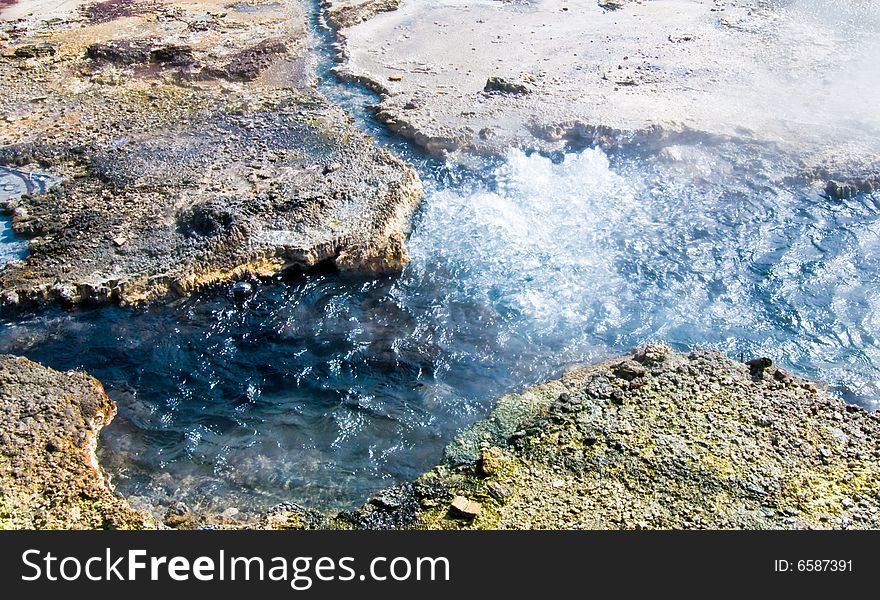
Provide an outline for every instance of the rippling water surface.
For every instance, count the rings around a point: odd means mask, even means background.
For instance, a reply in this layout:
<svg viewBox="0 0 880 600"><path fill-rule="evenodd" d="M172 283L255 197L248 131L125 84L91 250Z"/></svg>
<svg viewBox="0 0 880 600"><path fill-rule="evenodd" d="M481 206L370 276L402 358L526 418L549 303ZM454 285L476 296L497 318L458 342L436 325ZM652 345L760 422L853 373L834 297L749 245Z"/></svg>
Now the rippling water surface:
<svg viewBox="0 0 880 600"><path fill-rule="evenodd" d="M843 398L876 410L880 375L880 194L862 195L843 201L828 199L772 155L696 137L662 147L624 146L609 154L593 147L550 157L513 151L502 160L472 171L432 161L382 131L362 108L371 98L360 89L336 84L329 75L331 50L323 44L322 91L354 112L358 124L418 166L428 189L408 245L414 259L401 275L373 280L329 273L254 283L251 294L235 299L225 287L162 307L23 313L0 323L0 352L20 353L58 369L85 369L100 379L120 407L118 419L102 433L101 460L121 492L161 505L174 500L218 510L235 507L245 515L287 499L327 510L357 505L372 491L416 475L437 462L454 432L485 415L498 395L553 377L568 365L618 354L647 341L663 340L680 349L712 346L734 357L767 355L800 375L823 379ZM3 260L21 256L21 242L3 240Z"/></svg>
<svg viewBox="0 0 880 600"><path fill-rule="evenodd" d="M513 151L488 174L429 189L409 244L414 260L400 276L372 280L325 274L255 284L252 295L238 301L221 289L165 307L38 313L5 323L0 338L0 351L23 354L57 368L84 368L102 380L120 407L118 421L103 434L102 461L122 491L160 501L182 499L194 505L249 510L290 499L329 509L351 506L379 487L414 476L435 463L454 432L484 415L498 395L552 377L567 365L616 354L650 340L664 340L679 348L716 347L731 355L768 355L800 374L825 379L845 398L876 409L880 320L880 197L866 194L847 201L829 200L809 186L772 184L759 173L738 169L736 152L697 141L648 153L620 152L610 157L596 148L550 158Z"/></svg>

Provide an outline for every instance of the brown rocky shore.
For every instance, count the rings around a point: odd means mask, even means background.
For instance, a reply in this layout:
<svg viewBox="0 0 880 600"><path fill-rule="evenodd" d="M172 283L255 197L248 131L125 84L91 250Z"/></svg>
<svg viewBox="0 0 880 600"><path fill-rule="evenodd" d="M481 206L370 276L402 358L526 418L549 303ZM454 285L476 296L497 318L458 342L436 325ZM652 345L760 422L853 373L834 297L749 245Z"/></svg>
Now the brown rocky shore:
<svg viewBox="0 0 880 600"><path fill-rule="evenodd" d="M51 529L142 528L155 526L151 517L131 509L125 500L112 492L98 464L95 452L100 430L111 422L116 413L116 404L109 399L98 381L84 373L60 373L23 358L6 355L0 357L0 409L3 415L0 430L0 529Z"/></svg>
<svg viewBox="0 0 880 600"><path fill-rule="evenodd" d="M330 516L292 504L277 505L255 522L240 522L223 516L190 513L185 507L171 507L163 522L133 509L110 489L94 458L96 434L112 417L116 409L95 380L78 373L59 373L23 359L7 356L0 359L0 398L6 413L0 434L2 492L0 527L101 528L134 527L315 529L330 528L496 529L639 528L880 528L880 416L836 399L817 384L795 377L761 359L743 365L711 350L681 354L657 345L600 364L572 369L557 380L500 399L491 415L468 429L447 447L443 462L416 480L378 493L359 510Z"/></svg>
<svg viewBox="0 0 880 600"><path fill-rule="evenodd" d="M29 3L8 9L24 16L0 22L0 117L4 120L0 141L0 166L53 173L61 182L44 194L28 194L5 201L15 231L30 238L28 258L0 266L1 302L7 306L58 300L67 304L116 302L138 303L252 275L268 277L288 268L307 269L326 262L341 270L398 271L408 259L405 242L411 216L422 194L416 171L380 148L354 127L348 116L317 93L305 14L301 2L150 2L114 0L101 2Z"/></svg>

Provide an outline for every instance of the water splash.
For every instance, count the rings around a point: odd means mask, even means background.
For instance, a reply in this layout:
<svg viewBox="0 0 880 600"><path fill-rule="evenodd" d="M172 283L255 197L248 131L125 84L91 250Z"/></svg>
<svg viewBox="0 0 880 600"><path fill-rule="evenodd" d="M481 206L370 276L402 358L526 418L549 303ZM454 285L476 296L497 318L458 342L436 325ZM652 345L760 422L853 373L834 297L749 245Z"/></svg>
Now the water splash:
<svg viewBox="0 0 880 600"><path fill-rule="evenodd" d="M517 360L532 364L552 363L588 360L652 340L664 340L678 347L711 346L733 355L767 355L805 375L827 380L849 399L876 409L880 375L876 342L880 297L877 291L880 197L866 194L845 202L831 201L809 186L770 186L760 175L737 169L741 156L724 156L719 149L697 145L668 147L650 160L617 155L612 162L600 150L590 149L555 162L543 156L513 151L497 173L497 187L464 194L446 190L432 197L413 243L417 270L448 272L446 285L490 307L507 325L505 332L522 354Z"/></svg>
<svg viewBox="0 0 880 600"><path fill-rule="evenodd" d="M195 506L221 510L234 505L246 514L286 499L324 508L345 508L393 482L412 478L439 460L444 446L459 429L486 414L499 395L553 377L571 363L594 361L651 340L665 340L680 348L715 347L731 355L767 355L800 374L825 379L844 397L875 409L880 376L877 337L880 326L880 198L875 194L835 202L809 186L779 184L741 165L751 158L745 150L694 141L644 155L623 151L610 156L595 148L551 158L514 151L493 170L470 179L459 173L459 187L430 186L409 244L414 260L400 276L376 280L330 274L255 285L247 300L211 291L166 307L24 314L0 330L0 351L20 353L60 369L83 368L101 379L120 406L119 420L102 435L102 462L124 493L147 502L186 501Z"/></svg>

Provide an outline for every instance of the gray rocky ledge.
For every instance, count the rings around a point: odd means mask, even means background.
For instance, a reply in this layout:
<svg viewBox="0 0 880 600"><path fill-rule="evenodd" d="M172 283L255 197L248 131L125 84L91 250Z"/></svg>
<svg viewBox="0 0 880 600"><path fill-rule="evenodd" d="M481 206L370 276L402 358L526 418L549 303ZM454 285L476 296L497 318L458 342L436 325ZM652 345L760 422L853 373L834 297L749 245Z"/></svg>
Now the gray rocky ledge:
<svg viewBox="0 0 880 600"><path fill-rule="evenodd" d="M44 195L28 195L5 202L16 231L31 239L28 259L0 267L1 302L11 305L58 300L68 304L113 302L140 303L251 275L270 276L289 268L308 269L325 262L340 269L381 273L399 270L409 260L404 243L422 189L416 172L358 131L346 114L323 99L315 90L311 40L299 1L251 3L247 12L224 8L228 2L205 0L195 3L164 2L132 5L127 13L104 15L89 3L66 3L69 11L54 22L30 16L6 25L0 41L0 115L5 120L0 140L0 163L23 170L50 171L63 181Z"/></svg>

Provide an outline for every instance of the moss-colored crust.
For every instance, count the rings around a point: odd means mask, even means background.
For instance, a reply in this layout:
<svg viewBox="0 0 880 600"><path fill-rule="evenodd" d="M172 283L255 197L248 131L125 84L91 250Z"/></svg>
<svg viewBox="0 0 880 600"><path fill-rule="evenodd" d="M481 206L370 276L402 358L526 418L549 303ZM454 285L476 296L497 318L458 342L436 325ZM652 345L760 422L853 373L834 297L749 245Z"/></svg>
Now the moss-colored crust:
<svg viewBox="0 0 880 600"><path fill-rule="evenodd" d="M157 526L149 516L132 509L123 498L112 492L98 465L95 453L98 432L112 420L116 413L115 404L108 398L99 382L86 374L74 372L62 373L43 367L24 358L2 355L0 359L0 487L0 529L128 529L151 528Z"/></svg>
<svg viewBox="0 0 880 600"><path fill-rule="evenodd" d="M446 461L404 489L408 499L398 503L394 520L374 502L345 518L355 526L372 527L388 522L419 529L720 528L876 528L880 523L880 418L833 397L813 383L792 376L773 366L739 364L715 352L675 353L656 345L632 356L569 372L558 380L501 399L495 413L460 436L450 447ZM480 516L470 520L450 508L454 495L481 503Z"/></svg>

